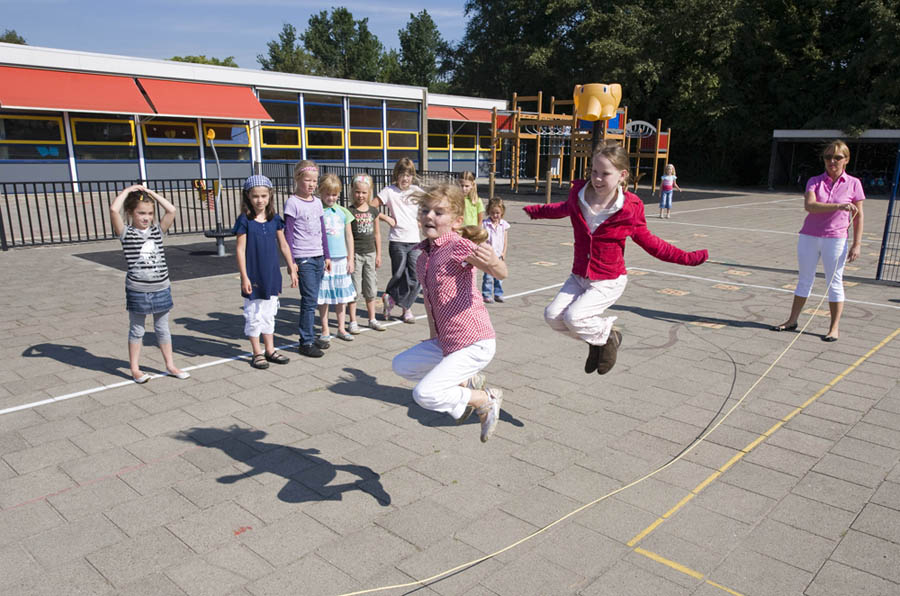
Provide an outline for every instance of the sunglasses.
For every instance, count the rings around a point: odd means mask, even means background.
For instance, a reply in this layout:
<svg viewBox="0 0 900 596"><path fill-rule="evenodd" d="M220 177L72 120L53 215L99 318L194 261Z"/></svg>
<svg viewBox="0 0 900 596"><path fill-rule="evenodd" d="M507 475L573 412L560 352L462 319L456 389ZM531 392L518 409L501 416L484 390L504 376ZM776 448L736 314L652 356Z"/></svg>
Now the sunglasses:
<svg viewBox="0 0 900 596"><path fill-rule="evenodd" d="M826 154L823 156L825 160L829 160L841 161L845 159L845 156L840 154Z"/></svg>

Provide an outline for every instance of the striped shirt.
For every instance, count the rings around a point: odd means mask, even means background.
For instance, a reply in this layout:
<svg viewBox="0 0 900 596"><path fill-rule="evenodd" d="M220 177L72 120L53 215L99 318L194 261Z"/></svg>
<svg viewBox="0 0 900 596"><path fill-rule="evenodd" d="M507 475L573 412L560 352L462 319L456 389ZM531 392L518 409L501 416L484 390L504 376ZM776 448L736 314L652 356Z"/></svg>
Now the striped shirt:
<svg viewBox="0 0 900 596"><path fill-rule="evenodd" d="M128 269L126 277L126 289L141 292L155 292L168 288L170 284L164 250L161 230L157 225L153 225L145 230L140 230L128 224L120 237Z"/></svg>
<svg viewBox="0 0 900 596"><path fill-rule="evenodd" d="M496 338L495 333L481 295L475 284L476 269L465 261L476 249L476 245L455 232L450 232L432 241L423 241L418 246L422 251L416 263L417 275L423 289L437 333L437 340L445 356L482 340Z"/></svg>

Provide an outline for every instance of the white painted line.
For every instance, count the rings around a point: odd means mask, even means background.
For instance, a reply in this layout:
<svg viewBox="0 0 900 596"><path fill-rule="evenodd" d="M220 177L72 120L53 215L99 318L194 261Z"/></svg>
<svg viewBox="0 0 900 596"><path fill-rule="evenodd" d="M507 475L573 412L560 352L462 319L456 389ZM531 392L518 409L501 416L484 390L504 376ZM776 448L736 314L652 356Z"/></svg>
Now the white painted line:
<svg viewBox="0 0 900 596"><path fill-rule="evenodd" d="M96 387L42 400L7 408L0 410L0 416L15 412L34 408L40 406L63 401L116 388L136 384L132 379L107 385L101 385ZM235 356L216 360L183 368L182 370L187 372L227 363L242 359L247 359L252 355L248 352ZM562 282L548 286L515 294L505 295L504 298L513 298L535 293L562 286ZM300 342L294 342L275 347L276 349L283 350L297 347ZM385 327L404 324L401 319L384 323ZM151 380L164 377L172 376L168 373L151 375ZM375 331L366 327L362 327L360 331ZM416 316L416 319L426 319L427 315Z"/></svg>
<svg viewBox="0 0 900 596"><path fill-rule="evenodd" d="M796 198L789 199L770 201L749 203L714 207L689 210L681 210L679 209L676 215L680 215L689 213L693 213L711 210L727 209L741 207L746 207L751 206L756 207L781 203L785 202L800 201Z"/></svg>
<svg viewBox="0 0 900 596"><path fill-rule="evenodd" d="M731 230L751 232L756 232L797 236L797 231L792 232L758 229L734 227L722 226L674 221L668 221L667 224L672 224L692 226L710 228L727 230Z"/></svg>

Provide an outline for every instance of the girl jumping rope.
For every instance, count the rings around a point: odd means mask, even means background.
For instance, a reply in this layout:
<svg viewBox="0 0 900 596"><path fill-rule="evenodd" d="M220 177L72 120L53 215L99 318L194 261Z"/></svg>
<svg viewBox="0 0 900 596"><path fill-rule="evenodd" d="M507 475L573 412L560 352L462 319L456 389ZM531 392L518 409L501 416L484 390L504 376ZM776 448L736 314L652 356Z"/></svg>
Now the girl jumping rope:
<svg viewBox="0 0 900 596"><path fill-rule="evenodd" d="M394 221L389 237L389 253L391 261L392 276L388 283L382 298L384 319L389 320L394 306L399 305L402 309L402 322L412 324L417 321L411 311L411 307L417 296L420 288L416 272L416 261L420 253L417 247L419 240L419 231L416 218L417 208L411 199L412 193L421 192L421 188L412 183L416 173L414 163L409 158L401 158L395 165L393 171L393 184L382 189L372 201L371 206L378 209L383 205L387 206Z"/></svg>
<svg viewBox="0 0 900 596"><path fill-rule="evenodd" d="M236 257L241 279L241 293L244 298L243 312L245 321L244 333L250 340L252 350L251 367L258 369L267 369L270 363L287 364L290 359L274 349L275 318L279 306L278 297L282 288L282 281L279 258L279 251L288 265L292 289L298 286L297 267L292 258L284 233L285 224L274 208L273 186L269 178L261 175L252 175L244 182L242 197L242 212L234 225L233 232L236 236ZM263 338L264 350L260 347L260 334Z"/></svg>
<svg viewBox="0 0 900 596"><path fill-rule="evenodd" d="M676 182L677 178L674 164L669 164L665 166L664 174L661 178L660 195L660 209L659 218L669 218L671 209L674 190L682 191Z"/></svg>
<svg viewBox="0 0 900 596"><path fill-rule="evenodd" d="M330 269L330 258L321 202L314 196L318 183L318 169L314 161L304 160L297 163L293 172L295 191L285 202L285 216L286 240L298 269L299 289L301 298L299 328L300 340L299 353L309 357L323 357L323 351L315 344L314 328L316 309L320 285L324 272Z"/></svg>
<svg viewBox="0 0 900 596"><path fill-rule="evenodd" d="M364 298L369 321L368 327L377 331L384 331L386 327L375 318L375 300L377 293L377 284L376 269L381 266L381 237L379 220L383 220L394 226L395 221L387 215L380 213L369 205L371 199L372 179L367 173L355 176L352 183L353 204L349 210L353 217L351 226L354 248L354 267L352 273L353 284L357 295ZM348 329L351 334L359 334L361 330L357 321L356 304L355 300L348 305L350 322Z"/></svg>
<svg viewBox="0 0 900 596"><path fill-rule="evenodd" d="M426 239L417 247L422 251L417 261L417 269L423 286L430 333L430 338L395 356L392 364L395 374L418 383L413 390L414 400L424 408L449 414L461 424L474 410L481 420L481 442L487 441L493 433L498 422L502 401L502 390L495 388L484 389L484 377L480 373L492 360L496 348L495 335L489 316L475 285L475 267L501 279L506 276L506 265L488 244L477 245L458 233L462 227L465 198L459 186L452 183L440 183L417 195L418 219Z"/></svg>
<svg viewBox="0 0 900 596"><path fill-rule="evenodd" d="M326 272L321 283L318 298L322 332L319 345L329 344L331 340L328 318L329 306L333 304L337 320L337 337L345 341L353 341L353 335L347 332L345 325L346 311L346 304L355 301L356 295L350 274L354 272L354 241L351 229L353 217L347 209L337 204L342 188L340 180L335 174L325 174L319 187L319 193L324 209L324 219L331 264L330 271Z"/></svg>
<svg viewBox="0 0 900 596"><path fill-rule="evenodd" d="M648 253L663 261L692 266L700 265L709 258L706 250L686 252L653 235L646 226L643 204L635 194L622 190L629 176L629 163L627 154L622 147L611 143L599 146L593 155L590 182L574 181L567 201L544 205L530 205L524 208L531 219L570 217L574 235L574 260L571 274L555 298L546 308L544 314L546 322L555 330L588 343L589 351L584 369L586 373L606 374L614 366L622 336L618 330L612 330L616 316L603 317L604 311L617 301L624 291L627 281L624 253L625 239L629 236Z"/></svg>
<svg viewBox="0 0 900 596"><path fill-rule="evenodd" d="M476 178L474 173L470 171L463 171L460 176L460 185L464 193L466 201L463 226L481 226L485 216L485 210L483 201L478 197L477 193Z"/></svg>
<svg viewBox="0 0 900 596"><path fill-rule="evenodd" d="M489 218L483 222L483 227L488 231L488 242L500 259L505 262L508 245L508 231L511 225L503 217L505 213L505 206L502 200L497 198L489 200L487 211ZM501 279L495 278L485 271L482 282L482 298L486 303L495 302L504 303Z"/></svg>
<svg viewBox="0 0 900 596"><path fill-rule="evenodd" d="M146 316L151 313L154 318L154 329L167 371L178 379L186 379L191 376L174 365L172 342L168 323L169 313L173 305L168 271L163 244L163 235L175 220L176 208L166 198L141 185L132 185L117 195L110 207L110 218L114 231L121 241L128 268L126 278L126 308L129 313L130 327L128 337L129 365L133 379L138 383L146 383L152 376L140 370L139 359L145 328ZM155 202L159 204L165 212L158 225L154 223ZM120 212L123 208L131 224L125 224Z"/></svg>

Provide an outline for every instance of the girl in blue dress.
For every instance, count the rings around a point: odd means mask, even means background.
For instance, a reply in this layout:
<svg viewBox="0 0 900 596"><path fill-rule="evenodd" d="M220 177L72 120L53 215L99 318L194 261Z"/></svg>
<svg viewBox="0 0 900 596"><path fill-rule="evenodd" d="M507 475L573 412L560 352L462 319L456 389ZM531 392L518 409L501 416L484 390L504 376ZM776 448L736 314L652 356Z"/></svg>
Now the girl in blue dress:
<svg viewBox="0 0 900 596"><path fill-rule="evenodd" d="M356 301L356 295L351 276L354 271L355 251L351 225L355 217L345 208L337 203L341 193L342 187L340 179L335 174L325 174L319 185L319 195L323 205L323 217L331 262L331 269L324 274L319 290L318 301L322 331L319 341L320 347L327 347L331 340L328 316L329 305L334 305L337 322L337 337L345 341L351 341L355 338L345 327L346 305Z"/></svg>
<svg viewBox="0 0 900 596"><path fill-rule="evenodd" d="M297 269L284 235L284 220L275 212L272 182L266 176L252 175L243 184L242 211L232 230L236 235L236 255L241 281L241 291L244 301L245 334L249 337L252 349L251 367L259 369L268 368L269 363L284 364L289 363L289 358L274 349L275 318L278 308L278 297L282 288L279 253L284 257L289 269L292 289L298 286ZM260 346L260 334L263 338L264 350Z"/></svg>

